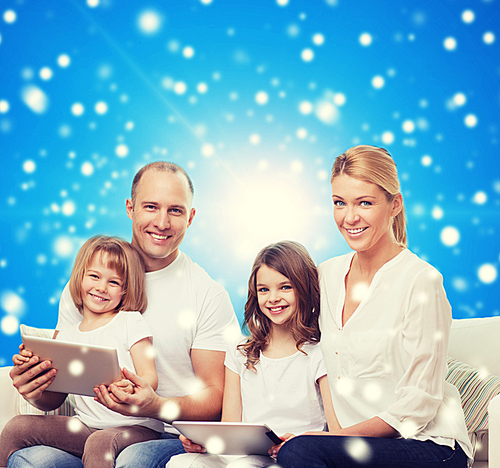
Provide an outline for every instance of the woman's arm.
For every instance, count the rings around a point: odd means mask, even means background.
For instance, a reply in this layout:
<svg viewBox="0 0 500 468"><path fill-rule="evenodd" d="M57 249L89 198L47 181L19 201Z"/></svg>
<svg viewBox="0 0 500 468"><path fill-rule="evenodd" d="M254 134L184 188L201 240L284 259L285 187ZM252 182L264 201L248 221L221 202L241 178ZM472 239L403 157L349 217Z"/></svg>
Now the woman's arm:
<svg viewBox="0 0 500 468"><path fill-rule="evenodd" d="M318 379L323 405L323 407L329 431L339 430L341 427L335 413L332 400L329 386L328 379L326 374Z"/></svg>

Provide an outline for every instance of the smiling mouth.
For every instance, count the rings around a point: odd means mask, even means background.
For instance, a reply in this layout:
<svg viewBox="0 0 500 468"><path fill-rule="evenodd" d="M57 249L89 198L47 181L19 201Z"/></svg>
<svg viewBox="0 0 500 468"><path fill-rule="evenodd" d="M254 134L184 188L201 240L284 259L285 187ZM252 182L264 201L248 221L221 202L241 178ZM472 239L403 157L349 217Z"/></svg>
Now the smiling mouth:
<svg viewBox="0 0 500 468"><path fill-rule="evenodd" d="M153 239L158 240L165 240L169 238L171 236L162 235L154 233L150 233L150 235Z"/></svg>
<svg viewBox="0 0 500 468"><path fill-rule="evenodd" d="M97 301L102 302L108 301L109 300L104 298L91 293L88 294L93 298L93 299Z"/></svg>
<svg viewBox="0 0 500 468"><path fill-rule="evenodd" d="M369 228L365 227L364 228L348 229L346 227L346 231L350 234L358 234L365 231L365 230Z"/></svg>
<svg viewBox="0 0 500 468"><path fill-rule="evenodd" d="M286 306L270 307L268 307L268 309L272 314L276 314L280 313L288 307L288 305L284 305Z"/></svg>

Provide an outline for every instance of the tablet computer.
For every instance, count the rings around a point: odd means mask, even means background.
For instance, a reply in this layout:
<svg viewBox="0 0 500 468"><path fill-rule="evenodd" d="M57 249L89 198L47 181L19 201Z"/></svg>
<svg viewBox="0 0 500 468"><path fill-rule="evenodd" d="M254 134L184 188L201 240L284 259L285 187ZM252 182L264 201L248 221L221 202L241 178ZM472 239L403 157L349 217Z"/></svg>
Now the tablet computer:
<svg viewBox="0 0 500 468"><path fill-rule="evenodd" d="M108 385L113 382L122 379L116 349L108 347L82 344L46 338L25 335L22 337L25 348L40 357L41 361L50 359L53 368L57 369L57 375L47 390L56 392L69 393L90 396L95 396L93 388L101 384Z"/></svg>
<svg viewBox="0 0 500 468"><path fill-rule="evenodd" d="M208 453L222 455L268 455L268 450L274 445L282 443L282 441L269 427L264 424L259 424L235 422L211 422L189 421L175 421L171 424L186 437L195 443L204 447Z"/></svg>

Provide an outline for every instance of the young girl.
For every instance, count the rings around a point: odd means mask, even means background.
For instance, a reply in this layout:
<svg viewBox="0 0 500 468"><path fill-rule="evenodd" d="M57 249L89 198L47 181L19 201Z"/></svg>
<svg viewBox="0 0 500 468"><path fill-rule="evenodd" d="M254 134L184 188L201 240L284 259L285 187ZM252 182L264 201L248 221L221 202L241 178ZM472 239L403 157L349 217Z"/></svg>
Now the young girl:
<svg viewBox="0 0 500 468"><path fill-rule="evenodd" d="M147 303L145 292L145 267L139 255L129 243L117 238L97 236L87 241L78 253L70 280L69 287L74 303L83 316L80 324L65 327L59 331L57 339L88 344L111 346L117 349L120 367L132 368L156 390L158 383L151 340L152 335L141 314L146 309ZM153 419L129 417L111 411L89 397L75 395L75 407L76 417L25 415L15 417L6 425L0 437L0 466L7 466L8 459L13 452L34 445L45 445L54 447L82 458L85 467L114 467L114 461L119 452L133 443L159 438L163 429L163 424ZM50 385L36 404L41 405L55 401L63 402L67 394L50 392ZM19 366L28 361L32 354L21 345L21 353L13 357L14 364ZM127 393L134 393L133 385L126 379L114 383ZM57 371L51 370L54 377Z"/></svg>
<svg viewBox="0 0 500 468"><path fill-rule="evenodd" d="M325 415L329 428L339 428L334 412L320 348L317 344L320 337L318 324L319 302L319 291L318 276L314 263L304 247L296 242L284 241L265 247L258 255L254 263L249 281L248 299L246 303L244 325L250 333L249 337L227 353L225 363L226 369L222 421L265 423L279 435L289 432L321 431L325 426ZM166 468L211 467L265 467L274 461L265 456L223 456L203 454L204 449L181 436L185 450L191 453L174 456Z"/></svg>

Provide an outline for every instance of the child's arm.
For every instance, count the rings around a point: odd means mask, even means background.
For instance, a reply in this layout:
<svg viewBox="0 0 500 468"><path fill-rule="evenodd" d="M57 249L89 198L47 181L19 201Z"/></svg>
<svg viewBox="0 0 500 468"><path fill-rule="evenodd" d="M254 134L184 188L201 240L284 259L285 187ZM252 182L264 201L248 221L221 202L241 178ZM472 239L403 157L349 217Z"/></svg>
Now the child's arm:
<svg viewBox="0 0 500 468"><path fill-rule="evenodd" d="M149 338L143 338L137 342L129 349L133 360L136 375L142 378L151 386L153 390L156 390L158 386L158 378L155 365L154 354L153 348ZM130 381L127 380L114 383L128 393L133 393L133 387ZM132 391L128 391L123 387L128 385L119 385L124 382L128 382Z"/></svg>

